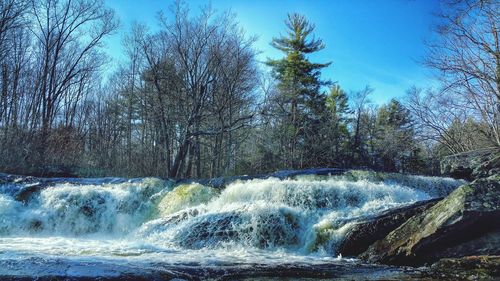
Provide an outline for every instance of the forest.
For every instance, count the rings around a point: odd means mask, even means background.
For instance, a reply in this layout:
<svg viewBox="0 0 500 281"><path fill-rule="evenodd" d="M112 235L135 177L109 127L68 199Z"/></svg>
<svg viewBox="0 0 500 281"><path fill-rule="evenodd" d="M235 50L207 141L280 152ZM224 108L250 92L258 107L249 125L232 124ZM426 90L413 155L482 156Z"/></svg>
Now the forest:
<svg viewBox="0 0 500 281"><path fill-rule="evenodd" d="M435 73L439 86L414 85L402 97L381 105L370 100L375 88L361 84L358 89L346 89L331 77L326 80L321 71L331 66L331 61L312 61L310 56L326 48L313 23L303 15L291 12L282 24L282 31L269 43L283 55L263 62L257 60L256 37L247 34L232 12L216 12L208 7L192 11L186 2L178 1L171 4L167 13L159 14L155 28L139 23L134 24L123 39L126 60L110 72L111 59L105 54L106 40L120 26L120 20L103 0L2 0L0 6L0 171L24 175L89 177L116 176L130 177L153 176L176 178L199 178L262 173L283 169L300 169L320 167L357 168L416 174L439 175L439 162L444 156L489 147L500 147L500 80L499 5L497 1L479 0L445 1L434 30L435 36L427 41L427 55L421 62Z"/></svg>

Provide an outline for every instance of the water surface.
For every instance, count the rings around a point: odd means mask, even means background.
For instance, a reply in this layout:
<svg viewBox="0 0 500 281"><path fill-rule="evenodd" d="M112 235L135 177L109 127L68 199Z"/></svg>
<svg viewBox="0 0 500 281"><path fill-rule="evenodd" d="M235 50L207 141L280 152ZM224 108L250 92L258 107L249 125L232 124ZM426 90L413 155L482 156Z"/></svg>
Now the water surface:
<svg viewBox="0 0 500 281"><path fill-rule="evenodd" d="M206 186L196 183L176 185L172 182L154 178L115 181L103 180L58 182L30 193L21 200L18 195L28 184L8 183L0 187L0 276L7 278L66 278L81 279L98 277L110 279L121 278L169 279L175 277L183 279L212 278L217 279L290 278L390 279L396 280L418 278L418 271L408 269L364 264L354 258L344 257L336 250L347 232L357 222L368 219L389 209L445 195L462 183L453 179L394 175L388 176L359 172L355 172L341 176L298 176L286 179L271 178L235 181L223 189Z"/></svg>

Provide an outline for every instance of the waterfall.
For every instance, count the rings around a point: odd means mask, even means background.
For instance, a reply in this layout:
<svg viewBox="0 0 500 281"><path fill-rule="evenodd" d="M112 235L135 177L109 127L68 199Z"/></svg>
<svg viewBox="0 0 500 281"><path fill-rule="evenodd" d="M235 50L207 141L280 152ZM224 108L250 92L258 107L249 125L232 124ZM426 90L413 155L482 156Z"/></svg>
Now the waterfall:
<svg viewBox="0 0 500 281"><path fill-rule="evenodd" d="M341 254L336 248L353 223L375 216L386 210L445 195L463 183L463 181L443 178L352 171L338 175L298 175L282 179L273 177L232 181L223 188L186 181L176 185L173 181L150 178L127 180L104 180L56 181L52 184L25 192L26 188L33 186L38 182L22 183L12 182L0 185L0 260L30 256L114 259L139 262L151 261L200 262L274 262L300 260L318 260L334 258ZM24 191L22 199L18 196L20 191Z"/></svg>

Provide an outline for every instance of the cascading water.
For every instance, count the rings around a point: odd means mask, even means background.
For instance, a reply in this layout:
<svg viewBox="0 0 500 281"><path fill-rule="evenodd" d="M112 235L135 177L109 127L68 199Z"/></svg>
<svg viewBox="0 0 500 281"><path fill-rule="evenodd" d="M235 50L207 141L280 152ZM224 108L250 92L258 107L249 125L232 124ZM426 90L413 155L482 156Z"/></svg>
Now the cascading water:
<svg viewBox="0 0 500 281"><path fill-rule="evenodd" d="M100 267L91 274L80 269L57 274L76 276L113 276L129 269L131 264L144 269L166 264L175 265L199 264L209 266L225 264L314 264L337 261L338 252L337 247L352 224L360 220L375 216L388 209L445 195L463 183L453 179L356 172L335 176L300 176L280 180L276 178L236 181L221 190L196 183L173 186L173 182L149 178L121 183L58 183L31 193L21 201L13 191L24 186L0 186L0 269L0 275L37 275L33 271L33 259L49 264L57 259L67 265L94 262L114 265Z"/></svg>

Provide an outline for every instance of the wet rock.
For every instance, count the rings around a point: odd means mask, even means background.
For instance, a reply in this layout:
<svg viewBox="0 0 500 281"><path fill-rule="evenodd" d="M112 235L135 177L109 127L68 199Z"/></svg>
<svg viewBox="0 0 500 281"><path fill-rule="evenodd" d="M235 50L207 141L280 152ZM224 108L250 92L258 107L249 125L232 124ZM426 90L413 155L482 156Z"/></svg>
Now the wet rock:
<svg viewBox="0 0 500 281"><path fill-rule="evenodd" d="M234 227L241 221L241 214L229 212L231 213L224 213L205 216L200 220L196 221L193 225L190 225L188 230L179 234L179 244L184 247L191 248L202 248L208 246L216 246L217 243L224 242L236 239L238 233Z"/></svg>
<svg viewBox="0 0 500 281"><path fill-rule="evenodd" d="M23 201L29 198L31 194L34 190L39 188L39 185L41 185L41 181L36 178L29 176L23 176L15 175L0 173L0 193L9 195L13 197L18 199L18 201Z"/></svg>
<svg viewBox="0 0 500 281"><path fill-rule="evenodd" d="M285 210L272 211L252 214L241 212L230 212L200 215L196 218L194 222L188 225L178 233L177 239L182 247L196 249L206 247L217 247L219 243L234 241L242 242L251 246L262 248L275 247L273 246L296 245L299 243L298 230L300 226L299 219L291 213Z"/></svg>
<svg viewBox="0 0 500 281"><path fill-rule="evenodd" d="M360 257L370 262L377 262L390 264L413 265L419 265L433 262L441 258L454 258L472 255L500 255L500 247L498 247L500 239L500 183L500 174L484 179L479 179L469 184L461 186L444 199L425 211L412 217L399 227L390 233L383 239L378 241L372 245Z"/></svg>
<svg viewBox="0 0 500 281"><path fill-rule="evenodd" d="M149 236L153 235L167 231L172 228L177 226L179 224L197 216L201 213L197 208L189 208L191 209L182 210L178 212L165 217L158 218L151 221L147 222L141 226L138 232L141 236Z"/></svg>
<svg viewBox="0 0 500 281"><path fill-rule="evenodd" d="M14 175L10 174L0 173L0 184L17 183L28 183L32 182L33 177L28 176L24 176Z"/></svg>
<svg viewBox="0 0 500 281"><path fill-rule="evenodd" d="M190 209L186 210L183 210L169 216L165 217L162 221L163 224L166 225L178 224L178 223L186 220L189 218L197 216L199 213L198 209Z"/></svg>
<svg viewBox="0 0 500 281"><path fill-rule="evenodd" d="M175 187L172 191L168 193L163 197L159 203L157 208L160 216L164 217L186 208L200 205L209 202L211 199L219 194L219 191L211 187L202 185L195 183L190 184L182 184Z"/></svg>
<svg viewBox="0 0 500 281"><path fill-rule="evenodd" d="M500 150L497 148L487 148L461 153L445 157L440 163L441 169L441 173L447 175L458 178L461 178L469 180L491 176L500 173Z"/></svg>
<svg viewBox="0 0 500 281"><path fill-rule="evenodd" d="M39 232L43 230L44 226L43 227L43 222L37 219L31 220L28 224L27 230L30 232Z"/></svg>
<svg viewBox="0 0 500 281"><path fill-rule="evenodd" d="M411 217L426 210L434 205L443 198L438 198L436 199L426 200L402 207L388 210L377 216L357 223L348 231L344 239L341 243L336 252L340 253L344 256L356 256L364 252L373 243L383 238L392 231L398 227Z"/></svg>
<svg viewBox="0 0 500 281"><path fill-rule="evenodd" d="M450 258L442 259L432 265L428 274L426 276L435 279L464 280L500 280L500 256L468 256L461 258Z"/></svg>
<svg viewBox="0 0 500 281"><path fill-rule="evenodd" d="M23 202L27 202L31 196L33 194L38 192L48 185L44 184L38 182L36 183L26 184L21 188L19 190L14 196L15 200Z"/></svg>

